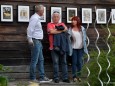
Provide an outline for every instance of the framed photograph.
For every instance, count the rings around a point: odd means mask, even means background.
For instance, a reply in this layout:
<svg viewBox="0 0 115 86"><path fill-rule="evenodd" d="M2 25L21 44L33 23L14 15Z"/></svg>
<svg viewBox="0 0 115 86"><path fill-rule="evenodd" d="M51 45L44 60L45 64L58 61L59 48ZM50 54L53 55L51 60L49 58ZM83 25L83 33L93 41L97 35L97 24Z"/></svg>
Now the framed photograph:
<svg viewBox="0 0 115 86"><path fill-rule="evenodd" d="M97 9L96 12L96 16L97 24L106 24L106 20L107 22L106 17L106 9Z"/></svg>
<svg viewBox="0 0 115 86"><path fill-rule="evenodd" d="M44 7L44 12L43 16L40 17L41 22L46 22L46 7Z"/></svg>
<svg viewBox="0 0 115 86"><path fill-rule="evenodd" d="M115 9L111 9L111 23L114 24L115 24Z"/></svg>
<svg viewBox="0 0 115 86"><path fill-rule="evenodd" d="M90 8L82 8L82 23L92 23L92 9Z"/></svg>
<svg viewBox="0 0 115 86"><path fill-rule="evenodd" d="M59 22L62 22L62 8L60 7L51 7L51 23L52 21L52 14L57 12L58 13L60 14L60 18Z"/></svg>
<svg viewBox="0 0 115 86"><path fill-rule="evenodd" d="M67 8L67 23L71 23L71 20L73 16L77 16L77 8Z"/></svg>
<svg viewBox="0 0 115 86"><path fill-rule="evenodd" d="M4 22L13 22L13 6L11 5L1 5L1 21Z"/></svg>
<svg viewBox="0 0 115 86"><path fill-rule="evenodd" d="M29 6L20 6L19 4L18 9L18 22L29 22L30 15Z"/></svg>

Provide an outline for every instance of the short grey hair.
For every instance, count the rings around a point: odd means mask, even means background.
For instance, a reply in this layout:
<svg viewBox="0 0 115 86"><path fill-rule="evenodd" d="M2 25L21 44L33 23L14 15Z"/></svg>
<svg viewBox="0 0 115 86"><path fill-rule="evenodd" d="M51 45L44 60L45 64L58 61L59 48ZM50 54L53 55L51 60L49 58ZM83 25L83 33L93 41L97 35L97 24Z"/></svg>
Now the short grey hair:
<svg viewBox="0 0 115 86"><path fill-rule="evenodd" d="M52 14L52 18L54 14L58 14L60 18L60 13L56 11L57 12L53 12Z"/></svg>
<svg viewBox="0 0 115 86"><path fill-rule="evenodd" d="M45 6L41 5L36 5L35 8L35 12L39 12L41 10L43 10L41 9Z"/></svg>

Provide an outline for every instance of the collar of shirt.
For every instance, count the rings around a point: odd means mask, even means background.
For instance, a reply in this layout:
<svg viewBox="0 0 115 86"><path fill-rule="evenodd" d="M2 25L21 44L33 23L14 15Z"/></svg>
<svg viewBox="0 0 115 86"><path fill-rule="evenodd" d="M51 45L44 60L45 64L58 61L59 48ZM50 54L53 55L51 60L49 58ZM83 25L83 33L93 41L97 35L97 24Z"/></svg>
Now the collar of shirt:
<svg viewBox="0 0 115 86"><path fill-rule="evenodd" d="M36 13L35 14L40 20L40 16Z"/></svg>

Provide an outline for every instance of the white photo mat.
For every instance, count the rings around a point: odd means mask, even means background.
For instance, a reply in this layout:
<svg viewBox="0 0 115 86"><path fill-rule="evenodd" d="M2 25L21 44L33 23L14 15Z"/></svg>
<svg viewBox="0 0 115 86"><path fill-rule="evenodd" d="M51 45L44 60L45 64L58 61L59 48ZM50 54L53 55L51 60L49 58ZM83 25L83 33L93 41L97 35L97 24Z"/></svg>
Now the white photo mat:
<svg viewBox="0 0 115 86"><path fill-rule="evenodd" d="M71 23L71 20L73 16L77 16L77 8L68 8L67 6L67 23Z"/></svg>
<svg viewBox="0 0 115 86"><path fill-rule="evenodd" d="M1 21L4 22L13 22L13 6L11 5L1 5Z"/></svg>
<svg viewBox="0 0 115 86"><path fill-rule="evenodd" d="M18 9L18 22L29 22L30 14L29 6L20 6L19 4Z"/></svg>
<svg viewBox="0 0 115 86"><path fill-rule="evenodd" d="M82 23L92 23L92 9L90 8L82 8Z"/></svg>
<svg viewBox="0 0 115 86"><path fill-rule="evenodd" d="M106 15L106 9L96 9L96 16L97 24L106 24L107 20Z"/></svg>
<svg viewBox="0 0 115 86"><path fill-rule="evenodd" d="M111 23L114 24L115 24L115 9L111 9Z"/></svg>

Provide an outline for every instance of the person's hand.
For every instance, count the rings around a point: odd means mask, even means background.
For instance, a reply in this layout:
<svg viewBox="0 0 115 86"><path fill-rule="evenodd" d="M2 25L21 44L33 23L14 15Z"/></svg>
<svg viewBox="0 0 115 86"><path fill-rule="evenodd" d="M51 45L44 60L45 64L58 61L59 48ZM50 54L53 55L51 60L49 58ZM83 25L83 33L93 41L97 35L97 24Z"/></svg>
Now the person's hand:
<svg viewBox="0 0 115 86"><path fill-rule="evenodd" d="M28 45L32 47L33 46L34 46L33 42L27 42L30 44Z"/></svg>
<svg viewBox="0 0 115 86"><path fill-rule="evenodd" d="M30 47L34 46L34 44L32 40L28 40L29 45Z"/></svg>

